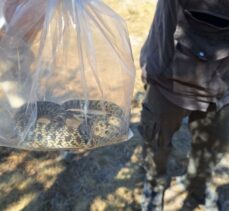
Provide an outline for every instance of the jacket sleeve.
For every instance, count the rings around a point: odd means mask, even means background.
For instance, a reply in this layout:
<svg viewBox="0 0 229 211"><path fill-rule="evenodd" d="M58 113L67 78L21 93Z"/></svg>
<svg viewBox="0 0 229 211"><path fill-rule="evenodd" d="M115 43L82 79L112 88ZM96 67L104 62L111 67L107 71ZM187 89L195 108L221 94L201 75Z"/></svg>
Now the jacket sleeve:
<svg viewBox="0 0 229 211"><path fill-rule="evenodd" d="M178 4L178 0L158 0L156 12L153 23L150 30L148 37L141 51L140 61L140 65L143 71L147 72L147 77L153 77L161 73L167 66L170 62L173 57L174 51L174 33L176 29L177 21Z"/></svg>

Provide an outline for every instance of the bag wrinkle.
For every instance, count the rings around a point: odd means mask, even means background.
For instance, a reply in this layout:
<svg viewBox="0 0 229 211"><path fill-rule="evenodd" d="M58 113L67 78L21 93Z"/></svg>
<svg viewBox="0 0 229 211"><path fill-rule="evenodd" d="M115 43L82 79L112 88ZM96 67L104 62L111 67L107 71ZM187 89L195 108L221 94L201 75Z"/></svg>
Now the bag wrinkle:
<svg viewBox="0 0 229 211"><path fill-rule="evenodd" d="M126 24L122 18L100 0L18 0L11 0L1 4L5 21L4 25L1 29L0 48L0 137L3 137L3 142L0 138L0 146L46 151L51 150L60 150L67 146L72 149L82 146L86 149L94 148L124 142L132 137L129 125L131 102L135 80L135 70L129 36ZM30 113L25 113L25 107L30 108ZM19 133L15 138L15 131ZM75 144L75 147L67 144Z"/></svg>

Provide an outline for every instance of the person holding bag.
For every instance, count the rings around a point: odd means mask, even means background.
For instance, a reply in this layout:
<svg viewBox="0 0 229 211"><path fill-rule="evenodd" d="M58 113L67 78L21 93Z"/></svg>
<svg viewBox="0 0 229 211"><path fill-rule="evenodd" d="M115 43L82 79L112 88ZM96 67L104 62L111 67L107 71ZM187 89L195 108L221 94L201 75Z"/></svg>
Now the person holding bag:
<svg viewBox="0 0 229 211"><path fill-rule="evenodd" d="M172 148L172 138L174 134L180 127L184 117L188 117L190 130L192 135L192 151L190 157L192 167L188 174L189 184L187 188L188 194L183 206L188 210L192 210L200 204L205 204L206 210L217 210L217 199L216 188L212 181L212 171L228 149L229 137L229 41L229 1L205 0L201 1L187 0L175 0L171 1L159 0L157 6L156 14L147 39L142 49L140 62L143 72L143 78L147 84L146 95L143 104L139 129L144 139L143 155L144 157L145 179L142 206L142 211L163 210L164 192L169 186L172 177L185 174L188 163L188 157L184 158Z"/></svg>

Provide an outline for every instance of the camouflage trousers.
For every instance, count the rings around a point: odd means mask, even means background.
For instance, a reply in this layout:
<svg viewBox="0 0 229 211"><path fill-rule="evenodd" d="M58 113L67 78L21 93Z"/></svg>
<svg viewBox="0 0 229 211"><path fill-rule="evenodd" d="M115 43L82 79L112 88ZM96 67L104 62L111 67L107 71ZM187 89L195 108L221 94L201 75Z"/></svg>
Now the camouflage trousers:
<svg viewBox="0 0 229 211"><path fill-rule="evenodd" d="M211 182L212 171L215 166L220 160L228 149L229 135L229 105L217 112L214 104L211 104L207 112L193 111L189 111L177 106L166 99L159 91L156 86L151 85L147 87L146 96L143 105L139 130L144 140L143 152L145 175L145 181L143 195L142 210L146 211L155 210L163 210L163 197L165 189L169 186L171 178L185 174L190 159L193 166L192 171L188 173L189 181L187 203L190 198L198 199L197 204L201 202L212 208L211 202L206 202L207 184ZM174 151L172 145L171 141L174 134L181 126L183 118L189 116L189 128L192 135L192 149L189 157L179 152ZM209 196L214 202L213 196ZM191 206L195 206L194 200Z"/></svg>

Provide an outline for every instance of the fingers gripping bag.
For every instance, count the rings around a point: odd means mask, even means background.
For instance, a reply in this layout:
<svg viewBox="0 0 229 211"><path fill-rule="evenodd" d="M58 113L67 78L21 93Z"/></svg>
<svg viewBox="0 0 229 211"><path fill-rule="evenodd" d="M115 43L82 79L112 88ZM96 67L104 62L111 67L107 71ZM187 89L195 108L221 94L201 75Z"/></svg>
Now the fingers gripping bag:
<svg viewBox="0 0 229 211"><path fill-rule="evenodd" d="M2 9L5 21L0 34L0 145L2 146L32 150L46 151L51 150L85 150L118 143L128 140L130 136L129 123L131 100L135 78L135 69L127 29L123 20L100 0L14 0L3 2Z"/></svg>

